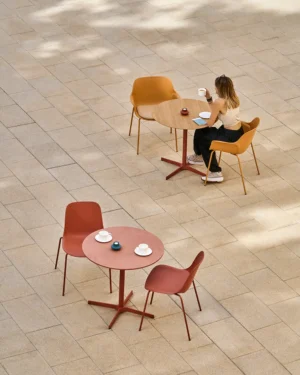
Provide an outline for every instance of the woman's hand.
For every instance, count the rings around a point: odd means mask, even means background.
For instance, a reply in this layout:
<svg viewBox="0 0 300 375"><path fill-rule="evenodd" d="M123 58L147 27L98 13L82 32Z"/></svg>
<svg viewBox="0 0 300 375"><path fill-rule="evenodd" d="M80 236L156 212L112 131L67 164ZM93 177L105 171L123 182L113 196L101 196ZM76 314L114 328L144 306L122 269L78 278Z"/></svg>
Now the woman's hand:
<svg viewBox="0 0 300 375"><path fill-rule="evenodd" d="M206 99L207 99L211 98L211 95L208 89L206 87L206 96L205 94Z"/></svg>

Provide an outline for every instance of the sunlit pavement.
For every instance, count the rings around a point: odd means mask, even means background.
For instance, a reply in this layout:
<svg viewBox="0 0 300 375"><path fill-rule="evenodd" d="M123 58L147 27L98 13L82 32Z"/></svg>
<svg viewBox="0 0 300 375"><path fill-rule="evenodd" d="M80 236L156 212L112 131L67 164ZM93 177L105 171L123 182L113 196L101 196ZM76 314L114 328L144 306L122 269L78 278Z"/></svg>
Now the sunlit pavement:
<svg viewBox="0 0 300 375"><path fill-rule="evenodd" d="M0 0L0 180L0 375L147 375L195 375L268 375L300 374L300 163L300 5L299 1L160 0L146 1L123 0L117 1L85 0L75 1L29 0ZM204 250L206 258L195 278L203 310L199 313L192 289L184 295L192 339L187 340L182 313L176 299L157 295L149 309L156 317L154 321L146 320L142 331L138 333L139 317L126 314L121 316L111 331L107 328L114 312L107 309L88 306L86 300L91 298L115 303L118 297L118 273L113 271L113 295L109 294L107 272L85 259L69 259L66 295L61 297L63 255L58 270L53 270L58 241L64 224L64 212L67 204L77 200L96 200L102 207L105 226L126 225L144 228L160 237L166 249L162 263L177 267L187 267L199 251ZM249 195L244 194L235 158L225 154L221 163L226 182L204 187L199 177L186 171L166 182L165 176L175 168L160 161L160 157L181 158L175 151L174 135L157 123L142 123L140 155L136 155L137 122L134 123L132 137L127 136L132 108L129 99L133 81L139 76L162 75L169 77L182 97L197 99L197 87L207 87L214 93L214 78L222 73L233 78L241 100L242 119L247 121L259 116L261 120L254 144L261 173L258 177L250 150L241 157ZM142 309L145 296L144 283L150 269L127 272L126 288L134 290L133 305ZM188 147L192 153L192 132Z"/></svg>

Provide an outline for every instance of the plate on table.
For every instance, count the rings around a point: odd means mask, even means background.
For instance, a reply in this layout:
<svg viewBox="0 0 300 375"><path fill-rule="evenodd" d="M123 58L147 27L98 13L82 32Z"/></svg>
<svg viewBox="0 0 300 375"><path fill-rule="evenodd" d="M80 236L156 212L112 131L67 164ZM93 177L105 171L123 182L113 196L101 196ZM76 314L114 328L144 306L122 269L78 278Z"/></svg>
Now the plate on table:
<svg viewBox="0 0 300 375"><path fill-rule="evenodd" d="M134 251L135 253L136 254L140 256L148 256L152 254L152 249L148 248L144 253L144 251L142 252L139 248L138 246Z"/></svg>
<svg viewBox="0 0 300 375"><path fill-rule="evenodd" d="M200 117L205 119L209 119L211 115L211 112L203 112L199 113L199 115Z"/></svg>
<svg viewBox="0 0 300 375"><path fill-rule="evenodd" d="M112 235L107 236L107 238L105 239L99 238L101 237L97 234L95 237L96 241L102 243L107 243L111 241L112 239Z"/></svg>

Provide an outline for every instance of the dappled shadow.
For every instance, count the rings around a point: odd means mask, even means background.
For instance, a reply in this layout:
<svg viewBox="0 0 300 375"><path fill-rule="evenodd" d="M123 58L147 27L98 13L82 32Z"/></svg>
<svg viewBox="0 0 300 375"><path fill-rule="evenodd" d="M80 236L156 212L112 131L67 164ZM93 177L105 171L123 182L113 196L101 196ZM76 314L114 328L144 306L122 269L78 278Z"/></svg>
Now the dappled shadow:
<svg viewBox="0 0 300 375"><path fill-rule="evenodd" d="M101 86L111 83L126 83L124 92L135 78L144 75L164 73L172 78L172 71L182 72L183 79L187 77L193 86L183 83L183 89L191 87L195 94L194 86L200 82L207 87L213 83L214 74L210 69L209 63L219 60L225 59L221 73L232 75L233 65L227 64L233 56L239 57L240 65L251 63L251 53L291 45L287 55L300 52L300 39L298 35L300 28L300 2L296 0L238 0L154 0L150 1L122 0L117 1L107 0L30 0L34 4L16 10L17 15L30 27L19 42L25 47L10 55L10 51L16 49L15 45L4 47L1 51L3 59L10 63L26 80L41 78L41 82L29 82L34 87L43 90L43 86L49 84L47 95L56 95L65 93L58 83L48 82L39 66L33 64L33 60L48 68L51 73L56 65L69 61L86 73L85 68L101 66L108 69L84 75L75 71L74 75L78 74L79 79L89 77ZM249 241L256 247L260 239L259 234L253 233ZM286 241L297 241L298 237L288 232ZM97 73L109 77L99 83ZM120 101L125 108L122 113L127 111L126 103L123 96ZM240 237L245 238L249 235L247 227ZM233 76L248 75L243 70ZM147 63L148 56L158 58ZM296 61L290 61L295 67L300 66ZM89 101L89 105L93 110L93 102ZM68 72L60 71L61 76ZM34 59L28 59L30 53ZM268 216L264 207L264 215ZM197 75L202 77L197 81Z"/></svg>
<svg viewBox="0 0 300 375"><path fill-rule="evenodd" d="M236 46L236 38L249 34L258 40L266 43L265 49L269 48L268 40L274 44L293 39L298 42L300 2L296 0L279 1L269 0L262 1L256 0L242 0L238 1L230 0L190 0L186 1L178 0L153 0L148 2L129 0L112 1L108 0L62 0L58 1L42 0L35 0L35 6L22 8L17 14L44 38L36 44L36 50L41 52L35 55L43 59L43 52L46 58L71 51L82 50L80 55L84 59L99 59L106 63L105 59L112 55L124 52L118 44L122 41L134 38L151 48L156 47L159 42L161 50L168 45L170 59L192 56L202 62L201 53L218 55L219 51ZM237 42L240 47L239 53L247 52L247 48L243 49L243 40ZM133 63L125 69L134 71L136 65ZM170 45L170 41L172 43L173 57ZM135 77L130 76L130 81ZM147 70L143 73L148 74Z"/></svg>

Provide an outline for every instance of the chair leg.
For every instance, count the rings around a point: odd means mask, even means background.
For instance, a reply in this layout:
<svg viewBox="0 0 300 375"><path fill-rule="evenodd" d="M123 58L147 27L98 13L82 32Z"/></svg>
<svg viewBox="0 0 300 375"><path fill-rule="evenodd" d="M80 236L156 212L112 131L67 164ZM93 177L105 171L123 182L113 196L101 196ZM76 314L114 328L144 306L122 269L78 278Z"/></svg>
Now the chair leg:
<svg viewBox="0 0 300 375"><path fill-rule="evenodd" d="M130 125L129 132L129 136L131 136L132 125L133 121L134 113L134 108L133 106L132 112Z"/></svg>
<svg viewBox="0 0 300 375"><path fill-rule="evenodd" d="M241 164L240 159L238 155L236 155L238 160L240 172L243 185L245 195L247 195L247 193L245 185L244 177Z"/></svg>
<svg viewBox="0 0 300 375"><path fill-rule="evenodd" d="M139 331L141 331L144 318L144 315L146 311L146 308L148 301L149 296L151 291L148 291L147 296L146 298L144 307L142 315L140 324Z"/></svg>
<svg viewBox="0 0 300 375"><path fill-rule="evenodd" d="M152 292L151 300L150 301L150 305L152 305L154 296L154 292Z"/></svg>
<svg viewBox="0 0 300 375"><path fill-rule="evenodd" d="M172 134L172 128L170 128L170 134Z"/></svg>
<svg viewBox="0 0 300 375"><path fill-rule="evenodd" d="M200 311L202 311L201 305L200 302L198 295L198 294L195 283L193 280L193 285L195 293L199 308Z"/></svg>
<svg viewBox="0 0 300 375"><path fill-rule="evenodd" d="M57 269L58 261L60 250L61 243L62 239L62 237L60 237L58 245L57 256L56 255L55 269Z"/></svg>
<svg viewBox="0 0 300 375"><path fill-rule="evenodd" d="M109 269L109 279L110 289L110 293L112 293L112 276L111 269Z"/></svg>
<svg viewBox="0 0 300 375"><path fill-rule="evenodd" d="M208 184L207 183L208 175L209 173L212 160L213 154L215 151L212 151L210 155L209 163L208 166L207 170L206 177L204 185Z"/></svg>
<svg viewBox="0 0 300 375"><path fill-rule="evenodd" d="M139 117L138 124L138 130L137 145L137 155L139 154L140 140L140 124L141 120Z"/></svg>
<svg viewBox="0 0 300 375"><path fill-rule="evenodd" d="M222 155L222 151L220 151L218 164L220 165Z"/></svg>
<svg viewBox="0 0 300 375"><path fill-rule="evenodd" d="M184 304L183 300L180 294L176 294L180 299L181 300L181 304L184 317L187 333L189 341L191 341L191 340L188 324L185 311Z"/></svg>
<svg viewBox="0 0 300 375"><path fill-rule="evenodd" d="M178 141L177 134L177 130L175 127L175 144L176 152L178 152Z"/></svg>
<svg viewBox="0 0 300 375"><path fill-rule="evenodd" d="M66 277L67 264L67 260L68 254L66 254L65 257L64 273L63 282L63 287L62 296L66 295L65 294L65 291Z"/></svg>
<svg viewBox="0 0 300 375"><path fill-rule="evenodd" d="M251 143L252 152L253 154L256 166L258 175L260 175L260 173L257 161L256 155L255 153L253 144Z"/></svg>

